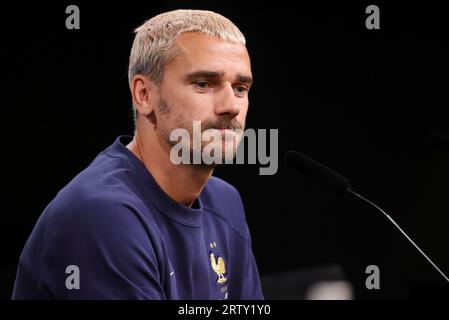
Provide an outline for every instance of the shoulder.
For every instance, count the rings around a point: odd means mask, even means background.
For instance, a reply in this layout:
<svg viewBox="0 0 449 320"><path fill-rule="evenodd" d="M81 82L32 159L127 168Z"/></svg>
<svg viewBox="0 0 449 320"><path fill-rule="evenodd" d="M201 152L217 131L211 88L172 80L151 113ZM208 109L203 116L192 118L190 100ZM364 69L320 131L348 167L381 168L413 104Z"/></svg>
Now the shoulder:
<svg viewBox="0 0 449 320"><path fill-rule="evenodd" d="M220 178L213 176L211 176L206 186L216 191L225 192L229 195L234 196L239 196L239 192L238 191L233 185L226 181Z"/></svg>
<svg viewBox="0 0 449 320"><path fill-rule="evenodd" d="M40 219L41 228L45 230L44 234L47 240L58 238L70 240L77 239L81 241L94 238L107 239L117 241L121 240L136 241L140 238L148 240L148 232L157 233L156 225L150 221L152 215L147 214L148 207L139 195L132 181L127 181L133 179L131 174L126 172L126 168L113 173L103 172L92 167L88 167L63 188L50 203L44 211ZM149 230L147 226L152 226L153 230Z"/></svg>
<svg viewBox="0 0 449 320"><path fill-rule="evenodd" d="M142 199L140 187L139 183L130 167L123 159L107 157L101 153L90 165L71 180L66 186L61 189L45 210L44 215L49 219L60 219L93 220L106 218L115 219L121 219L132 216L136 212L143 211L146 207Z"/></svg>
<svg viewBox="0 0 449 320"><path fill-rule="evenodd" d="M43 213L44 241L53 241L56 239L79 242L95 240L101 242L105 240L114 243L118 243L124 241L133 241L148 240L148 233L142 219L143 215L142 211L134 202L120 194L110 193L103 190L93 194L85 194L81 196L79 192L72 195L56 197ZM80 197L73 197L77 195Z"/></svg>
<svg viewBox="0 0 449 320"><path fill-rule="evenodd" d="M78 199L66 197L62 197L53 202L46 210L36 230L37 237L29 243L21 257L21 261L33 261L33 248L38 248L38 263L39 268L38 279L53 292L56 297L63 297L72 296L77 298L92 297L142 297L153 296L160 296L158 283L160 275L158 265L161 255L160 232L156 226L143 218L144 214L137 209L132 202L104 191L100 191L92 194L85 194ZM82 291L76 292L68 292L64 286L64 271L68 265L76 265L83 275L84 282ZM32 262L26 262L28 269L33 266Z"/></svg>
<svg viewBox="0 0 449 320"><path fill-rule="evenodd" d="M203 193L202 199L205 210L206 210L224 220L242 237L246 240L249 236L247 226L244 207L239 191L231 184L217 177L211 177L208 182Z"/></svg>

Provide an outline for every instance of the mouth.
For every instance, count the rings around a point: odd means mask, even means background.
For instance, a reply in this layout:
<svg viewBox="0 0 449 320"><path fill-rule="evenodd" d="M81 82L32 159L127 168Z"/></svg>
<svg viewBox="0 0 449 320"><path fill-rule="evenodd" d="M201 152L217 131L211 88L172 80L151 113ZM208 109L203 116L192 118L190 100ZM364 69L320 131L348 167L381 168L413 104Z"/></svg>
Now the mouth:
<svg viewBox="0 0 449 320"><path fill-rule="evenodd" d="M222 140L233 139L233 138L235 134L234 130L229 128L225 128L223 129L219 129L220 133L222 137Z"/></svg>

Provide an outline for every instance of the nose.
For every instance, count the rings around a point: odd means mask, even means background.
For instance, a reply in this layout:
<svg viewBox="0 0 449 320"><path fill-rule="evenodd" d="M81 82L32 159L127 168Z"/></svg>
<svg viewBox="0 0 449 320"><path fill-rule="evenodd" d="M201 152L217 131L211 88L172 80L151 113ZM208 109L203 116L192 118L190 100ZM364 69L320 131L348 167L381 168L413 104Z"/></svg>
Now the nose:
<svg viewBox="0 0 449 320"><path fill-rule="evenodd" d="M236 117L240 111L240 107L238 103L238 99L235 95L233 87L230 85L226 85L217 94L215 101L215 112L217 116L227 115L231 118Z"/></svg>

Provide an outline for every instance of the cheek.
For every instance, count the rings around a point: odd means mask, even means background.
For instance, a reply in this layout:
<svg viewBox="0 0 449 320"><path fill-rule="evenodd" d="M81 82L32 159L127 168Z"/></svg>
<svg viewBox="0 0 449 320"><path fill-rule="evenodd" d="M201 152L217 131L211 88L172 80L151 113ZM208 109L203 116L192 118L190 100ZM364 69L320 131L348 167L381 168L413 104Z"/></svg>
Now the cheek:
<svg viewBox="0 0 449 320"><path fill-rule="evenodd" d="M247 113L249 108L249 104L247 100L242 106L241 109L241 113L245 115L245 117Z"/></svg>
<svg viewBox="0 0 449 320"><path fill-rule="evenodd" d="M248 102L244 103L242 103L238 117L238 118L242 120L243 123L245 123L245 121L249 106Z"/></svg>
<svg viewBox="0 0 449 320"><path fill-rule="evenodd" d="M183 118L188 120L191 122L195 120L197 121L201 121L209 117L213 114L213 99L211 95L205 94L192 93L184 96L181 104L180 105L182 109L182 114Z"/></svg>
<svg viewBox="0 0 449 320"><path fill-rule="evenodd" d="M199 105L204 105L207 101L209 95L205 94L200 94L196 92L189 86L181 86L174 90L172 94L175 99L176 99L176 103L187 111L191 112L198 108Z"/></svg>
<svg viewBox="0 0 449 320"><path fill-rule="evenodd" d="M161 120L165 122L161 125L163 126L170 131L171 131L178 128L188 128L187 123L188 121L183 113L179 113L178 110L180 109L176 108L179 106L174 106L172 110Z"/></svg>

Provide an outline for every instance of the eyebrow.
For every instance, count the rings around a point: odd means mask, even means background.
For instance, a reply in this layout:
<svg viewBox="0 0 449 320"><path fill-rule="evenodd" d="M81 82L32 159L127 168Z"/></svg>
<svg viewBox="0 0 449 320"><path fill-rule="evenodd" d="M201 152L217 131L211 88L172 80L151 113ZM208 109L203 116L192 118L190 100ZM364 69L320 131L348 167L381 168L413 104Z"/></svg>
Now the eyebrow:
<svg viewBox="0 0 449 320"><path fill-rule="evenodd" d="M191 81L200 78L213 79L217 79L223 77L225 73L224 72L220 72L204 70L200 70L200 71L193 72L186 75L185 78L186 81ZM236 79L239 82L251 85L253 81L253 77L240 74L237 74Z"/></svg>

